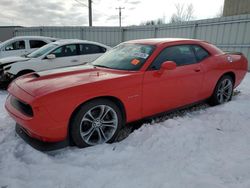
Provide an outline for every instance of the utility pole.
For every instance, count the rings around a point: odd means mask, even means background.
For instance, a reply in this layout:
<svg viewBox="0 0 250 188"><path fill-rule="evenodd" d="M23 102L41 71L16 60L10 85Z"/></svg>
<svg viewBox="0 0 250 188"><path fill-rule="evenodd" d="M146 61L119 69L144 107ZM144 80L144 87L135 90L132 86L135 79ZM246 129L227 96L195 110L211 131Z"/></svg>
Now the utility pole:
<svg viewBox="0 0 250 188"><path fill-rule="evenodd" d="M89 16L89 25L91 28L92 24L92 0L88 0Z"/></svg>
<svg viewBox="0 0 250 188"><path fill-rule="evenodd" d="M119 25L121 28L121 14L122 16L121 11L123 9L125 9L125 7L119 7L115 9L119 9Z"/></svg>
<svg viewBox="0 0 250 188"><path fill-rule="evenodd" d="M89 10L89 25L91 28L92 24L92 0L88 0L88 5L87 5L81 1L79 0L75 0L76 2L83 6L88 8Z"/></svg>

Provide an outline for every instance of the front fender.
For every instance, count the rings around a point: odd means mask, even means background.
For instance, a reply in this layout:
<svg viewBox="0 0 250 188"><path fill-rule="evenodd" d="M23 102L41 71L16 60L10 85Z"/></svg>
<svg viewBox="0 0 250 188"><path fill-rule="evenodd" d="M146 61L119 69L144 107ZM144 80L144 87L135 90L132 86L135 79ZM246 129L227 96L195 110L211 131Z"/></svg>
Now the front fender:
<svg viewBox="0 0 250 188"><path fill-rule="evenodd" d="M6 72L13 75L16 75L20 72L24 70L31 70L35 71L35 67L31 64L33 63L29 61L24 61L26 62L17 62L11 65L9 66L11 66L9 70Z"/></svg>
<svg viewBox="0 0 250 188"><path fill-rule="evenodd" d="M119 80L119 85L113 80L109 82L105 82L105 84L99 83L93 83L88 86L84 85L66 89L51 93L40 98L41 105L45 106L45 107L49 113L53 117L55 121L69 121L72 114L79 105L81 105L92 99L103 97L112 97L118 99L123 105L125 109L126 117L127 122L131 122L142 118L141 110L142 100L142 77L140 76L136 77L137 76L131 78L131 80ZM118 87L113 87L116 85Z"/></svg>

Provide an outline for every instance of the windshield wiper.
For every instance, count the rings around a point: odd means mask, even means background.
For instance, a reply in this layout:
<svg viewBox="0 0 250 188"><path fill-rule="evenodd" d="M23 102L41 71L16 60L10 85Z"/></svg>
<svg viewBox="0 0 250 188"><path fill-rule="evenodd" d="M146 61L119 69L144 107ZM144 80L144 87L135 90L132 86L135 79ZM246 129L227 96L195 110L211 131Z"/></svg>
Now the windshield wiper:
<svg viewBox="0 0 250 188"><path fill-rule="evenodd" d="M30 53L29 53L27 54L22 55L22 57L29 58L31 57L29 57Z"/></svg>

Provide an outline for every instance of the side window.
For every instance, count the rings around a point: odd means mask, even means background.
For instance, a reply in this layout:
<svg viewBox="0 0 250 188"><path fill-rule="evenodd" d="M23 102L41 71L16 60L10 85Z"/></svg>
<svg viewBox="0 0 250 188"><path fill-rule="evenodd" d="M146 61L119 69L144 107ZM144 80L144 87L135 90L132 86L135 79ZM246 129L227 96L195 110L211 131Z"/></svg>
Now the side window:
<svg viewBox="0 0 250 188"><path fill-rule="evenodd" d="M39 40L31 40L29 41L30 47L31 48L39 48L47 44L46 42Z"/></svg>
<svg viewBox="0 0 250 188"><path fill-rule="evenodd" d="M201 61L206 58L209 57L209 54L206 50L199 46L194 45L193 47L195 52L195 54L197 58L198 61Z"/></svg>
<svg viewBox="0 0 250 188"><path fill-rule="evenodd" d="M177 45L179 46L174 46L165 48L156 58L152 64L151 67L151 69L156 70L160 69L161 64L166 61L173 61L179 66L191 64L197 63L197 61L195 55L191 46L189 45Z"/></svg>
<svg viewBox="0 0 250 188"><path fill-rule="evenodd" d="M74 56L77 55L77 45L75 44L72 44L68 45L62 46L53 51L51 54L55 54L55 55L57 58L60 57Z"/></svg>
<svg viewBox="0 0 250 188"><path fill-rule="evenodd" d="M104 53L106 52L106 48L96 45L90 44L80 44L80 54L82 55L89 54Z"/></svg>
<svg viewBox="0 0 250 188"><path fill-rule="evenodd" d="M16 41L10 44L5 47L5 51L18 50L25 49L25 41L21 40L20 41Z"/></svg>

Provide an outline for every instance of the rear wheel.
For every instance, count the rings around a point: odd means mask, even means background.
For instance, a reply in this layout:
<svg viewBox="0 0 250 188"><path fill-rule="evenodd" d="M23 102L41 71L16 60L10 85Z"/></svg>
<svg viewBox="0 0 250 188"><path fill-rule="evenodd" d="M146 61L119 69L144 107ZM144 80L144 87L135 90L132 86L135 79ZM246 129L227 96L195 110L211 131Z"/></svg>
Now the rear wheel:
<svg viewBox="0 0 250 188"><path fill-rule="evenodd" d="M233 93L234 83L232 77L228 75L225 75L219 80L215 88L214 92L209 101L210 104L212 105L216 105L224 103L230 101L232 97Z"/></svg>
<svg viewBox="0 0 250 188"><path fill-rule="evenodd" d="M71 136L73 140L78 147L84 147L91 146L99 144L108 143L114 142L123 124L123 120L122 116L121 111L116 104L111 101L104 99L98 99L89 102L85 104L81 107L73 118L71 125Z"/></svg>

